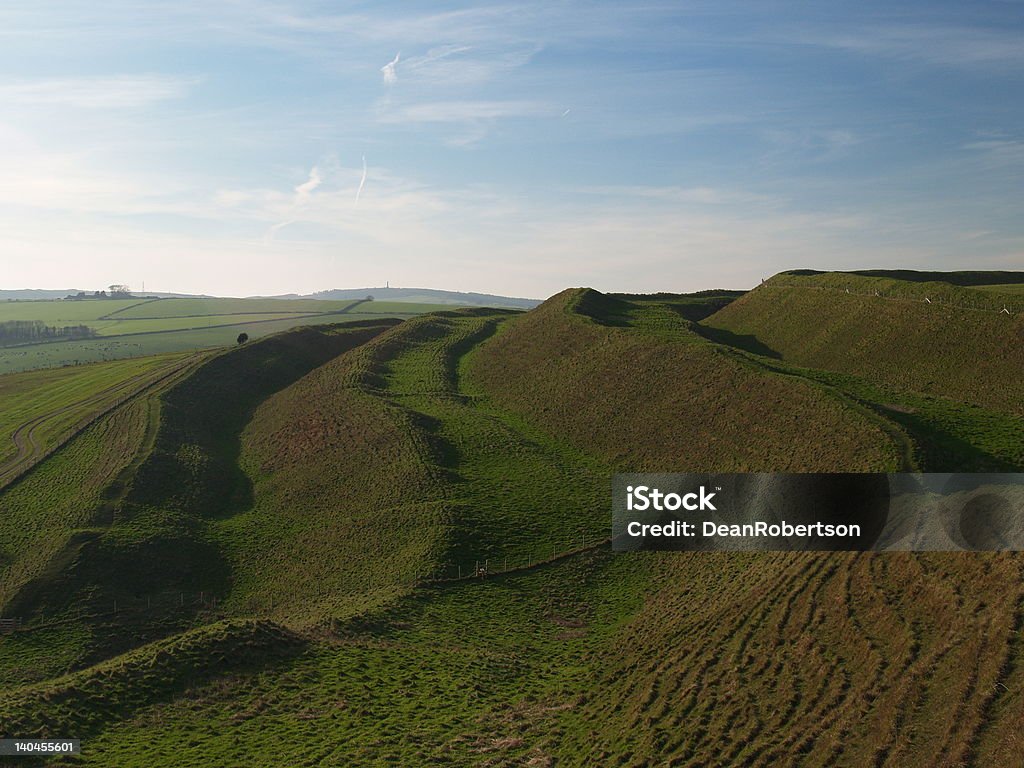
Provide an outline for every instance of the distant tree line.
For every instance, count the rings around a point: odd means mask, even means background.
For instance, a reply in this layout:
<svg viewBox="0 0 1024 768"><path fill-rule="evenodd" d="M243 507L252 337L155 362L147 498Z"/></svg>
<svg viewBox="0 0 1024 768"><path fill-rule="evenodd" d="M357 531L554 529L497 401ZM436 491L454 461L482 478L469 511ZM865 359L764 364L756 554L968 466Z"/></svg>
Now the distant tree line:
<svg viewBox="0 0 1024 768"><path fill-rule="evenodd" d="M76 294L66 296L65 300L106 299L118 299L135 298L133 295L129 286L121 284L113 284L108 286L108 290L101 290L92 292L92 293L81 291Z"/></svg>
<svg viewBox="0 0 1024 768"><path fill-rule="evenodd" d="M86 325L62 326L49 326L38 320L32 321L13 320L0 322L0 346L59 340L72 340L93 337L97 335L94 329Z"/></svg>

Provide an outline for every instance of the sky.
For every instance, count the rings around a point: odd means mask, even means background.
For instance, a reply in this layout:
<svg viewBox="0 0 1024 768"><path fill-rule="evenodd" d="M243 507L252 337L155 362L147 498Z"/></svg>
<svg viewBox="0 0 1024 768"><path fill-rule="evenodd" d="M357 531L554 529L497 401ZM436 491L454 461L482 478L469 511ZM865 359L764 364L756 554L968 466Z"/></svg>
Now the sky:
<svg viewBox="0 0 1024 768"><path fill-rule="evenodd" d="M1024 269L1024 2L1001 2L587 2L551 0L494 4L213 0L5 0L0 5L0 288L97 288L116 282L147 291L263 295L385 285L473 291L542 298L572 285L638 293L750 287L778 271L795 268Z"/></svg>

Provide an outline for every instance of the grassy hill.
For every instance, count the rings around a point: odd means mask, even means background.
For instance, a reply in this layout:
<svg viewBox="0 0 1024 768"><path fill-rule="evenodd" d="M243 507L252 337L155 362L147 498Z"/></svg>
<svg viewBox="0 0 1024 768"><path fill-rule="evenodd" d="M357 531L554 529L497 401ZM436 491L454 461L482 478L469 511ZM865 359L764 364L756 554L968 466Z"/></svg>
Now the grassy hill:
<svg viewBox="0 0 1024 768"><path fill-rule="evenodd" d="M911 282L940 282L958 286L983 287L1001 286L1012 290L1024 286L1024 272L1016 271L983 270L965 271L935 271L884 269L870 269L849 271L834 273L860 276L882 278ZM784 272L785 275L806 276L825 275L829 273L816 270L801 269Z"/></svg>
<svg viewBox="0 0 1024 768"><path fill-rule="evenodd" d="M940 396L1010 414L1024 415L1024 383L1019 374L1024 367L1024 303L1018 295L958 287L944 282L913 282L837 273L818 275L778 275L702 322L705 326L727 333L735 344L801 366L851 374L901 391Z"/></svg>
<svg viewBox="0 0 1024 768"><path fill-rule="evenodd" d="M875 421L822 389L740 362L690 331L685 319L666 315L668 332L637 333L658 324L649 309L588 290L571 290L558 295L511 325L480 351L471 370L497 403L608 458L616 466L642 471L826 471L841 468L863 471L897 468L899 452Z"/></svg>
<svg viewBox="0 0 1024 768"><path fill-rule="evenodd" d="M608 479L617 470L885 471L908 465L1018 460L1013 416L925 393L895 391L856 374L801 367L782 358L765 341L717 326L716 319L747 299L724 294L615 296L574 288L528 313L462 308L394 322L295 329L218 355L146 402L146 415L125 409L75 438L0 498L69 536L87 526L95 535L66 557L39 558L35 586L15 600L30 626L0 639L0 677L19 683L0 690L0 734L76 733L86 741L88 765L652 765L1006 765L1019 755L1018 723L1024 715L1021 627L1024 615L1024 571L1016 555L787 553L613 554L608 549ZM77 511L48 504L46 494L73 492L72 472L87 472L96 495ZM489 566L487 579L469 576L479 563ZM114 440L101 427L134 435Z"/></svg>
<svg viewBox="0 0 1024 768"><path fill-rule="evenodd" d="M529 309L542 302L534 299L510 297L470 292L463 292L421 288L376 287L356 289L334 289L294 298L299 299L334 300L361 299L368 295L374 296L376 300L396 302L412 302L456 306L479 306L499 308Z"/></svg>

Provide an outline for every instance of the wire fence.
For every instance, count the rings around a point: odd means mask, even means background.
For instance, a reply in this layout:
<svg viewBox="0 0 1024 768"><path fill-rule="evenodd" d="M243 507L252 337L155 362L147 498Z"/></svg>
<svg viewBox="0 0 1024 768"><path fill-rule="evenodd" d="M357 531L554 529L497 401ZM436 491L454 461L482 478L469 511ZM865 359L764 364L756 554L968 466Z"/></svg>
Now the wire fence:
<svg viewBox="0 0 1024 768"><path fill-rule="evenodd" d="M156 624L163 622L182 624L195 620L210 621L228 617L253 618L269 616L312 601L326 600L338 592L318 581L299 594L281 596L273 594L244 597L227 597L215 591L166 590L153 593L88 600L78 605L40 611L31 615L0 618L0 636L28 633L86 621L101 622ZM552 543L525 556L490 556L457 558L452 562L427 570L418 571L404 583L411 588L446 585L526 572L610 545L611 538L580 533Z"/></svg>
<svg viewBox="0 0 1024 768"><path fill-rule="evenodd" d="M771 287L781 291L796 288L806 290L825 291L840 294L916 304L943 306L967 311L988 313L1013 317L1024 312L1024 304L1019 303L1015 300L998 301L988 306L966 303L962 301L951 301L948 297L941 294L918 296L906 296L889 294L879 289L867 291L852 290L848 287L841 288L837 287L816 285L797 285L789 283L781 285L772 285L764 283L761 287Z"/></svg>

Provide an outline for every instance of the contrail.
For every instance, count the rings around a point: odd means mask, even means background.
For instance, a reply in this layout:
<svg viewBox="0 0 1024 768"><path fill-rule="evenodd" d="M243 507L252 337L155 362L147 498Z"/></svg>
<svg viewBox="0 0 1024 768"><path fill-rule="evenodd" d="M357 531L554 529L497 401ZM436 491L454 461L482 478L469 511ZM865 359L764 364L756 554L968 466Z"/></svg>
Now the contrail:
<svg viewBox="0 0 1024 768"><path fill-rule="evenodd" d="M357 206L362 192L367 178L367 167L365 157L364 155L362 158L363 167L362 174L358 187L355 199L355 203Z"/></svg>

